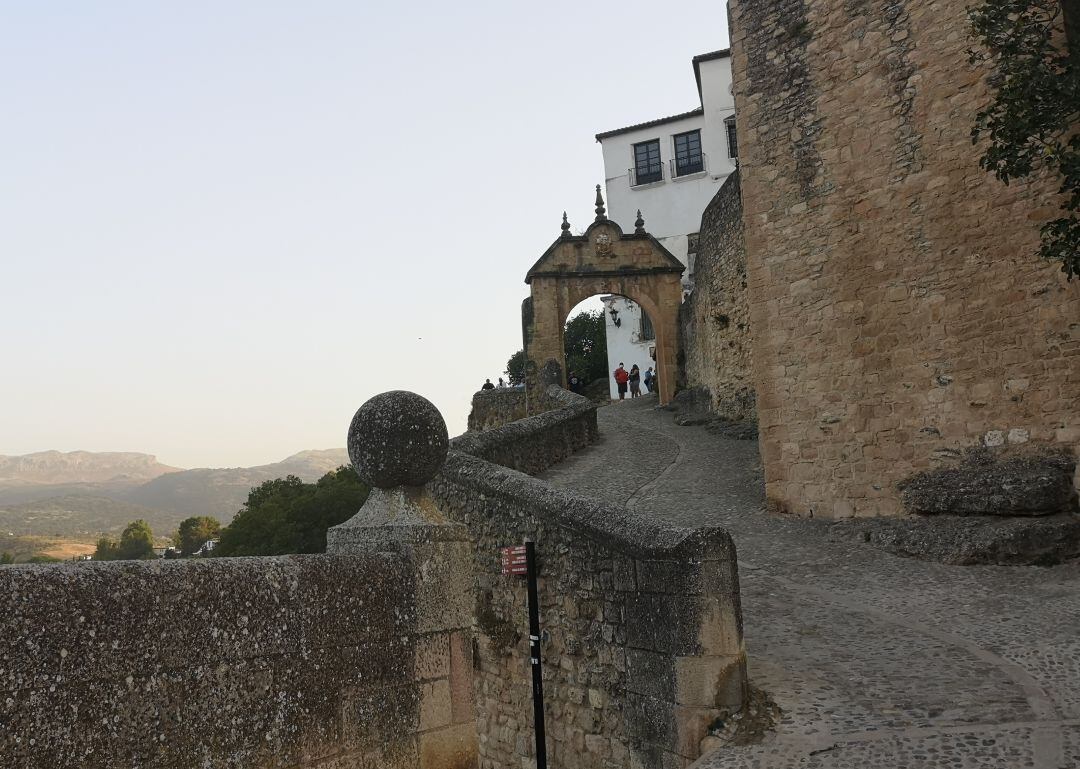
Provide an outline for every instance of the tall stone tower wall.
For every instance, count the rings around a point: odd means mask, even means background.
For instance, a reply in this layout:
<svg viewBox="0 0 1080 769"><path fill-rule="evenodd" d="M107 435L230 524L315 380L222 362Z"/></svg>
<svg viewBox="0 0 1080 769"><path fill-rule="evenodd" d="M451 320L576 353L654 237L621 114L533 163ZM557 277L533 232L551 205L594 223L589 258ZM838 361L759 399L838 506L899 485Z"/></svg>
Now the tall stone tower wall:
<svg viewBox="0 0 1080 769"><path fill-rule="evenodd" d="M1080 439L1080 290L1036 256L1039 224L1057 214L1053 184L1037 182L1002 184L981 169L969 134L975 113L988 102L987 68L969 64L966 50L971 44L964 0L730 0L730 12L753 346L753 366L768 496L776 506L801 515L866 516L901 513L897 482L976 444L1058 444L1073 448Z"/></svg>
<svg viewBox="0 0 1080 769"><path fill-rule="evenodd" d="M751 334L746 276L746 257L739 175L737 171L728 178L703 212L695 268L695 289L680 307L680 330L682 342L684 385L702 396L702 405L722 417L737 421L757 419L751 371Z"/></svg>

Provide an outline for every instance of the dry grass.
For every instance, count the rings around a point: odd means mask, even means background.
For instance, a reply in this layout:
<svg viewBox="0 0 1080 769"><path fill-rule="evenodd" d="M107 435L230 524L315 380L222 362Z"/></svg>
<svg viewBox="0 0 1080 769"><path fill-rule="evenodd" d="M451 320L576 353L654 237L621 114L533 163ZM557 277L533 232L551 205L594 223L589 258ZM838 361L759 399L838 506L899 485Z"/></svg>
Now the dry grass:
<svg viewBox="0 0 1080 769"><path fill-rule="evenodd" d="M4 532L0 537L0 554L9 552L16 562L25 562L36 556L42 556L64 560L68 560L78 555L87 554L94 552L96 541L86 538L65 538L30 536L9 536Z"/></svg>
<svg viewBox="0 0 1080 769"><path fill-rule="evenodd" d="M41 554L47 556L66 560L79 555L93 554L97 543L85 541L63 540L56 540L41 549Z"/></svg>

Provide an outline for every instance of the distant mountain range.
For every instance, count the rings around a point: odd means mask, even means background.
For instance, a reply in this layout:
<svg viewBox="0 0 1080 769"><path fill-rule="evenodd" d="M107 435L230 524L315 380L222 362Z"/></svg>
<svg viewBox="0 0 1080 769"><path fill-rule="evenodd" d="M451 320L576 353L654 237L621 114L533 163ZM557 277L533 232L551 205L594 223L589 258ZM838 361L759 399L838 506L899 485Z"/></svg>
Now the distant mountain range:
<svg viewBox="0 0 1080 769"><path fill-rule="evenodd" d="M181 469L158 463L155 456L130 452L95 452L76 451L70 452L46 451L18 456L0 456L0 487L25 485L118 482L138 482L152 479L166 473L176 472Z"/></svg>
<svg viewBox="0 0 1080 769"><path fill-rule="evenodd" d="M199 469L181 470L158 463L154 456L136 453L44 452L21 456L0 456L0 531L4 533L62 536L82 536L118 531L135 518L145 518L157 534L169 534L181 520L192 515L213 515L226 524L243 505L251 488L267 480L293 475L310 482L348 462L346 449L302 451L276 463L249 468Z"/></svg>

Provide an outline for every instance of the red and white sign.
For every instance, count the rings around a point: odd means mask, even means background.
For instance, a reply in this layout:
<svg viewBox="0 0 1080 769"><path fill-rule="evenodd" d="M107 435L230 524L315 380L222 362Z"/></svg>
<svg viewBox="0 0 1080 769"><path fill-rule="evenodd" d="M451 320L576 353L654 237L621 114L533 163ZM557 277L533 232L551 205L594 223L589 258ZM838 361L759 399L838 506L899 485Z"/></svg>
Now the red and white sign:
<svg viewBox="0 0 1080 769"><path fill-rule="evenodd" d="M527 559L525 545L518 546L504 547L500 549L501 557L501 570L503 575L519 575L523 576L527 575Z"/></svg>

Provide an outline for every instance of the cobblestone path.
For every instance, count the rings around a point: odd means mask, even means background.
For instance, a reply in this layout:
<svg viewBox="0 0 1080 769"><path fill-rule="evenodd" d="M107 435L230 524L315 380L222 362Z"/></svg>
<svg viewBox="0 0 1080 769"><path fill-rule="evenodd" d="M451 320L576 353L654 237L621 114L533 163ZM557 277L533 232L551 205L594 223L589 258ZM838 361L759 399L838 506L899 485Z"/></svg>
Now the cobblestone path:
<svg viewBox="0 0 1080 769"><path fill-rule="evenodd" d="M756 442L723 440L698 427L676 427L670 413L655 410L652 397L599 409L601 442L546 473L548 480L683 526L719 524L729 529L737 545L751 682L771 695L784 712L776 729L760 746L722 748L695 764L695 769L726 767L906 767L1077 769L1080 765L1080 562L1051 568L947 566L896 557L832 533L828 523L784 518L764 512Z"/></svg>

